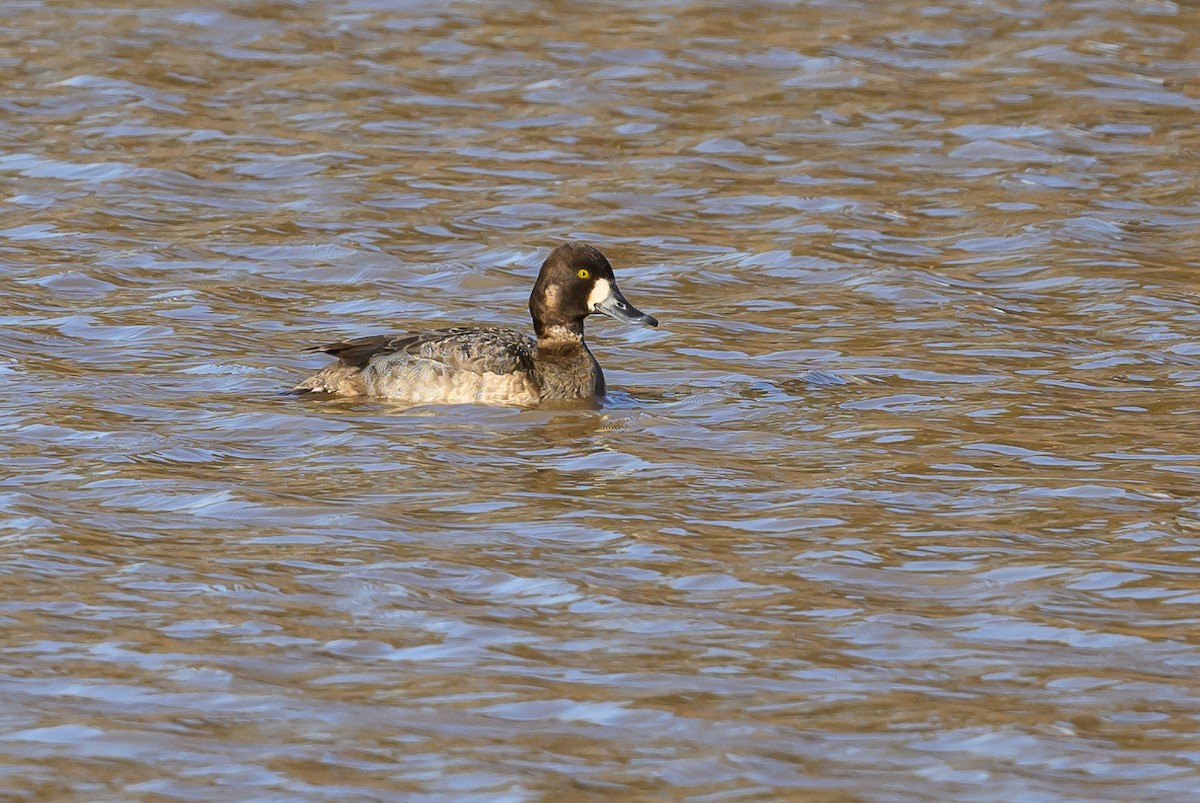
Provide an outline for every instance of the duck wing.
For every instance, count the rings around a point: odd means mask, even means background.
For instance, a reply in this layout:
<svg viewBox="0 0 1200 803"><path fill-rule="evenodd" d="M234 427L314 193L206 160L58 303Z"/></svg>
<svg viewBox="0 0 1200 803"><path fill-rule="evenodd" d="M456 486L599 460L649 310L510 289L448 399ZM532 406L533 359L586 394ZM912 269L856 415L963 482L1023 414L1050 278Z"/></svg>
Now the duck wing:
<svg viewBox="0 0 1200 803"><path fill-rule="evenodd" d="M395 354L403 354L440 363L451 369L482 373L507 374L532 370L534 341L527 335L510 329L498 328L457 327L416 334L369 336L306 349L327 353L337 358L343 366L362 369L376 359Z"/></svg>

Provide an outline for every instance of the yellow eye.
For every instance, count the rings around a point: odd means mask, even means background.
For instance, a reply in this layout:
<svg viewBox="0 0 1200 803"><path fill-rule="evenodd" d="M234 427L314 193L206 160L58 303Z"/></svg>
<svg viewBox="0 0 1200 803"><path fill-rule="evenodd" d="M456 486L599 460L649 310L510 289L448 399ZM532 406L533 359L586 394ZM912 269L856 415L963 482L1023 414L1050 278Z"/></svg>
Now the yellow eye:
<svg viewBox="0 0 1200 803"><path fill-rule="evenodd" d="M586 279L590 278L590 272L586 269L581 269L577 271L577 276L582 279Z"/></svg>

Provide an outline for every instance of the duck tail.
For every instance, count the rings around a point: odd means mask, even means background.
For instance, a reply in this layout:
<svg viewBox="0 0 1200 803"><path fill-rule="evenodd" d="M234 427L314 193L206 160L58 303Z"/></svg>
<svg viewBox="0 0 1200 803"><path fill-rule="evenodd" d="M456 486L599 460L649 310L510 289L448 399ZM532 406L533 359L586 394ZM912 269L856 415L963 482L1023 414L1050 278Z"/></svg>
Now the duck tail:
<svg viewBox="0 0 1200 803"><path fill-rule="evenodd" d="M333 363L292 388L292 393L299 395L312 393L327 394L350 397L366 395L366 389L362 379L360 370L340 363Z"/></svg>

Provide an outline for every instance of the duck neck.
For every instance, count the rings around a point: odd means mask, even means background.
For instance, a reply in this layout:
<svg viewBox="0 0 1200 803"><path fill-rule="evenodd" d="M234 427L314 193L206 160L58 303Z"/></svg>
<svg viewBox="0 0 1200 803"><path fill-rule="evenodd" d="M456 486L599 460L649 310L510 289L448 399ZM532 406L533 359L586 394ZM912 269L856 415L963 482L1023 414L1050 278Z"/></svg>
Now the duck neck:
<svg viewBox="0 0 1200 803"><path fill-rule="evenodd" d="M600 367L584 341L582 320L566 324L536 325L537 342L533 356L535 376L543 399L590 399L605 395L605 383Z"/></svg>
<svg viewBox="0 0 1200 803"><path fill-rule="evenodd" d="M561 320L552 322L534 321L534 327L538 342L582 343L584 339L584 333L583 318L571 320Z"/></svg>

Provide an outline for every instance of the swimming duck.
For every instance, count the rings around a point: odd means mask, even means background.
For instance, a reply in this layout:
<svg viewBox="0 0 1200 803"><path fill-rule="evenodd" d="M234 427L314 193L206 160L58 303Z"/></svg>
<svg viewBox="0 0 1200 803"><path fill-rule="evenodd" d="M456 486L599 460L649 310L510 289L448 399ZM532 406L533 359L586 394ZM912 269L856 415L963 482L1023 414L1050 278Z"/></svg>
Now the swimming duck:
<svg viewBox="0 0 1200 803"><path fill-rule="evenodd" d="M659 321L632 306L618 289L610 263L600 251L585 243L567 243L554 249L542 265L528 302L537 340L517 330L491 327L460 327L415 334L371 336L306 349L334 355L338 360L296 386L296 391L385 399L414 404L441 403L476 403L532 406L548 400L595 400L605 396L606 386L601 368L584 341L584 318L597 312L620 321L657 327Z"/></svg>

